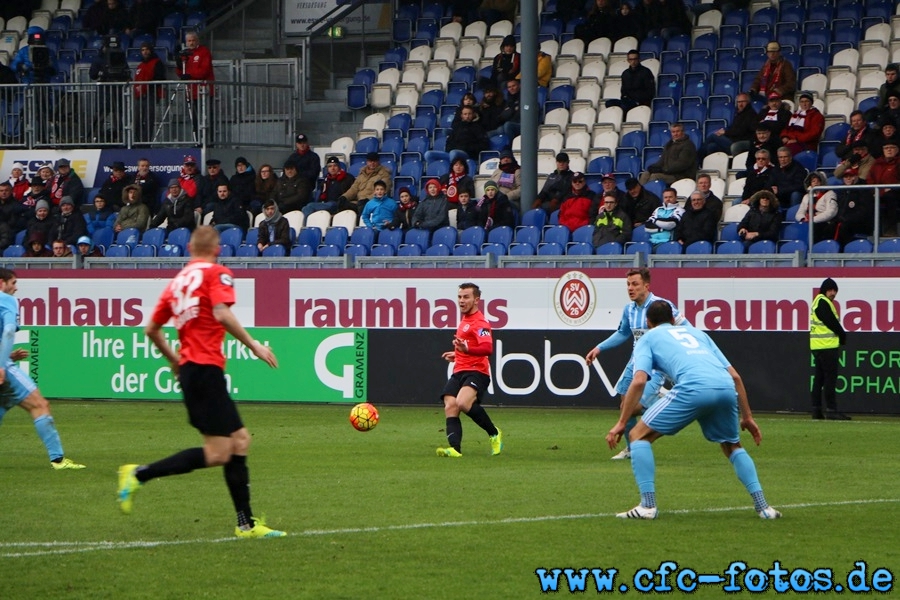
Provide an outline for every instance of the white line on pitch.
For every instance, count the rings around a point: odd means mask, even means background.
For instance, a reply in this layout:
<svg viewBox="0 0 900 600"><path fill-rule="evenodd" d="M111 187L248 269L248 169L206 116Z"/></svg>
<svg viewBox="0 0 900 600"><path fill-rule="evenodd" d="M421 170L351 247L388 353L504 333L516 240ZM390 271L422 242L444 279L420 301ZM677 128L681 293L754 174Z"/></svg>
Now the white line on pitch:
<svg viewBox="0 0 900 600"><path fill-rule="evenodd" d="M242 540L235 537L208 539L145 541L116 542L112 541L84 542L0 542L0 548L41 548L37 550L0 553L1 558L16 558L89 552L105 550L119 550L205 543L237 542ZM529 517L513 517L501 519L478 521L457 521L378 526L360 528L314 529L288 534L291 537L304 537L423 529L529 523L614 517L615 513L584 513L586 514L552 515ZM900 499L875 499L812 503L802 503L779 505L779 509L798 509L873 504L898 503ZM739 507L727 507L696 509L683 509L665 510L669 514L694 514L745 511L750 510L747 504Z"/></svg>

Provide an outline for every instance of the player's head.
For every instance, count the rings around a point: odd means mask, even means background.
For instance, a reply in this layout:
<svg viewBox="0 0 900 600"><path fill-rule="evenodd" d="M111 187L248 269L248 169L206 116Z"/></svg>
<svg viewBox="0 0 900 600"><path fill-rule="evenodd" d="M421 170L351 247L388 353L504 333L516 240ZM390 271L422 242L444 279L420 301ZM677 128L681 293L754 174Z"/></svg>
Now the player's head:
<svg viewBox="0 0 900 600"><path fill-rule="evenodd" d="M192 234L188 246L190 255L196 258L203 258L215 260L219 253L220 249L219 245L220 239L218 231L213 226L198 226Z"/></svg>
<svg viewBox="0 0 900 600"><path fill-rule="evenodd" d="M463 314L469 314L477 310L478 302L481 296L480 288L476 284L469 282L460 284L458 292L458 304L460 309Z"/></svg>
<svg viewBox="0 0 900 600"><path fill-rule="evenodd" d="M667 302L663 300L656 300L649 305L646 315L648 325L652 328L665 323L674 324L674 316L671 305Z"/></svg>
<svg viewBox="0 0 900 600"><path fill-rule="evenodd" d="M12 269L0 268L0 291L12 295L14 295L17 289L16 285L17 281L16 274Z"/></svg>
<svg viewBox="0 0 900 600"><path fill-rule="evenodd" d="M627 289L629 297L633 301L643 302L649 293L651 277L649 268L644 267L630 269L626 275Z"/></svg>

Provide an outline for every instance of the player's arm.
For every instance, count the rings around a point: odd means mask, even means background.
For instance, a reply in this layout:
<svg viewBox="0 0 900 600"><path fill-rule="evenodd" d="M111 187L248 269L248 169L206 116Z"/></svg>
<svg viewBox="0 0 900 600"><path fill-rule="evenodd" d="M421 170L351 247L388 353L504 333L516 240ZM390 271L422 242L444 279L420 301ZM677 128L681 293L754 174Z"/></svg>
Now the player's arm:
<svg viewBox="0 0 900 600"><path fill-rule="evenodd" d="M740 419L741 429L749 432L758 446L761 441L761 432L758 425L753 418L749 403L747 392L740 375L730 364L727 368L734 382L737 393L739 412L740 410Z"/></svg>
<svg viewBox="0 0 900 600"><path fill-rule="evenodd" d="M270 367L274 368L278 367L277 359L270 348L261 344L252 338L236 318L228 305L223 302L214 306L213 311L213 315L216 320L223 325L226 331L252 351L254 355L266 362Z"/></svg>
<svg viewBox="0 0 900 600"><path fill-rule="evenodd" d="M3 324L2 335L0 338L0 356L6 357L11 355L15 339L15 335L17 327L15 323L4 320ZM6 371L4 363L0 363L0 385L6 381Z"/></svg>
<svg viewBox="0 0 900 600"><path fill-rule="evenodd" d="M174 374L177 375L178 371L179 357L177 353L171 348L162 332L163 323L157 323L152 319L145 328L145 334L164 356L171 366Z"/></svg>
<svg viewBox="0 0 900 600"><path fill-rule="evenodd" d="M625 430L626 423L637 410L646 385L649 379L649 374L645 371L636 368L634 372L632 382L622 401L620 416L617 422L611 429L606 437L609 446L612 450L618 445Z"/></svg>
<svg viewBox="0 0 900 600"><path fill-rule="evenodd" d="M633 337L631 331L627 317L624 312L618 328L615 332L614 332L606 339L589 351L585 358L589 365L602 352L618 346L627 341Z"/></svg>

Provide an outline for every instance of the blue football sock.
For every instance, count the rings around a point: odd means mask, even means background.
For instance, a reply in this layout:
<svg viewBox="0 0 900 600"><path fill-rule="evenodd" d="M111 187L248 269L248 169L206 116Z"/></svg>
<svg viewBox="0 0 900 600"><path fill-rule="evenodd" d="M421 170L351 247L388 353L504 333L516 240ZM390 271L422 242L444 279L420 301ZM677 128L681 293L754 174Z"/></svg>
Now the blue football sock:
<svg viewBox="0 0 900 600"><path fill-rule="evenodd" d="M34 426L47 451L49 458L51 462L57 461L63 458L64 454L59 435L55 427L54 421L52 415L42 415L34 420Z"/></svg>
<svg viewBox="0 0 900 600"><path fill-rule="evenodd" d="M641 505L650 508L655 507L655 460L650 442L643 440L637 440L632 443L631 448L631 459L632 467L635 479L641 494Z"/></svg>
<svg viewBox="0 0 900 600"><path fill-rule="evenodd" d="M738 478L742 482L754 501L754 506L757 511L765 509L768 505L763 494L761 485L758 480L758 477L754 462L744 448L737 448L729 457Z"/></svg>

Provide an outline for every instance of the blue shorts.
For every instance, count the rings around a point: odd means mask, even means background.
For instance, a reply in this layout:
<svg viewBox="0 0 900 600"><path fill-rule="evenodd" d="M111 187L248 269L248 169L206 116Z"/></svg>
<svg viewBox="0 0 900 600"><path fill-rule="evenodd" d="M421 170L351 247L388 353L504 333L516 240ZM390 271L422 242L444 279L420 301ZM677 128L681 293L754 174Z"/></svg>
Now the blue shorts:
<svg viewBox="0 0 900 600"><path fill-rule="evenodd" d="M706 439L716 443L730 442L735 443L739 442L737 394L734 388L724 389L705 389L687 390L676 386L651 407L647 409L642 417L643 422L653 430L665 435L673 435L693 422L697 420Z"/></svg>
<svg viewBox="0 0 900 600"><path fill-rule="evenodd" d="M664 382L665 376L660 372L654 370L644 389L640 403L645 409L654 404L659 398L658 394L660 388ZM616 392L624 398L633 380L633 358L630 358L625 368L616 385Z"/></svg>
<svg viewBox="0 0 900 600"><path fill-rule="evenodd" d="M0 387L0 420L9 409L19 404L27 398L37 387L31 377L14 364L7 364L5 368L6 370L6 380Z"/></svg>

